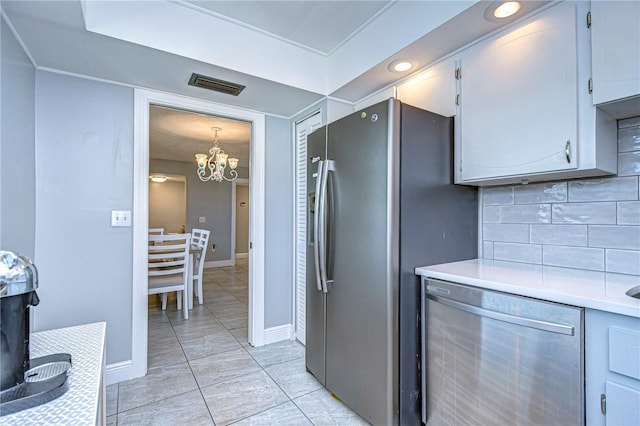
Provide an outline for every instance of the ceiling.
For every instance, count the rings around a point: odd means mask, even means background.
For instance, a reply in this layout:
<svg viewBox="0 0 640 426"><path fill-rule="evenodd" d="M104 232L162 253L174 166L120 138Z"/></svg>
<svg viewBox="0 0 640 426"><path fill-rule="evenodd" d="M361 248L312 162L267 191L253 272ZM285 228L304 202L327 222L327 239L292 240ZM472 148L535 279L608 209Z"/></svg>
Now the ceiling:
<svg viewBox="0 0 640 426"><path fill-rule="evenodd" d="M1 0L2 13L22 42L37 68L77 74L138 87L155 89L290 118L326 97L353 104L407 76L390 72L386 66L394 58L411 58L421 68L503 25L483 19L483 13L492 1L400 0L368 1L227 1L177 0L133 1L82 0L45 1ZM188 86L187 82L193 72L244 85L246 89L237 97ZM545 1L525 2L524 14L542 5Z"/></svg>
<svg viewBox="0 0 640 426"><path fill-rule="evenodd" d="M218 140L220 146L231 158L239 158L239 167L249 167L249 151L251 135L251 124L246 122L152 105L149 113L150 131L149 135L150 145L150 158L177 161L191 162L196 168L195 153L207 153L213 144L214 134L212 127L219 127Z"/></svg>
<svg viewBox="0 0 640 426"><path fill-rule="evenodd" d="M363 1L261 1L218 1L188 0L184 2L221 17L232 20L240 24L277 37L283 41L299 45L327 56L348 40L375 17L391 5L390 0Z"/></svg>
<svg viewBox="0 0 640 426"><path fill-rule="evenodd" d="M498 23L483 19L484 12L494 1L399 0L357 1L348 0L262 1L161 0L147 1L70 0L46 1L1 0L0 5L3 15L38 69L81 75L131 86L159 90L287 118L291 118L325 98L352 104L411 75L390 72L386 66L394 59L409 59L417 64L415 72L474 40L499 28L517 17ZM250 126L217 118L159 108L151 117L151 157L192 161L195 151L206 151L212 139L211 126L223 127L219 140L226 151L239 157L242 165L247 163ZM238 97L186 85L193 72L247 86ZM521 13L526 14L549 1L525 1Z"/></svg>

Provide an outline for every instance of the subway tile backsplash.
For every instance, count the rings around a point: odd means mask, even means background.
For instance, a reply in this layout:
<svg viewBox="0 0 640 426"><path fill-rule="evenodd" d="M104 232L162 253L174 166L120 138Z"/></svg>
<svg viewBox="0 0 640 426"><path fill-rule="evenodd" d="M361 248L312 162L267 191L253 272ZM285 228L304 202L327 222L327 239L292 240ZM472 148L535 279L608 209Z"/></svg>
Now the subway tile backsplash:
<svg viewBox="0 0 640 426"><path fill-rule="evenodd" d="M516 204L539 203L543 203L562 202L567 201L567 182L555 182L553 183L545 183L539 184L523 185L514 188L514 199Z"/></svg>
<svg viewBox="0 0 640 426"><path fill-rule="evenodd" d="M552 205L552 223L557 224L616 224L616 202L569 203L560 203Z"/></svg>
<svg viewBox="0 0 640 426"><path fill-rule="evenodd" d="M494 245L494 259L499 260L539 264L542 260L542 245L522 243L517 243L495 242Z"/></svg>
<svg viewBox="0 0 640 426"><path fill-rule="evenodd" d="M484 258L627 274L640 275L640 117L618 121L618 172L617 176L530 184L482 188L480 205L482 221L480 233L482 240L480 247Z"/></svg>
<svg viewBox="0 0 640 426"><path fill-rule="evenodd" d="M628 202L617 202L617 223L621 225L640 225L640 201L632 201Z"/></svg>
<svg viewBox="0 0 640 426"><path fill-rule="evenodd" d="M572 181L568 183L568 201L573 202L608 201L632 200L636 200L638 193L638 177L636 176L589 179Z"/></svg>
<svg viewBox="0 0 640 426"><path fill-rule="evenodd" d="M588 246L587 225L552 225L542 224L540 225L532 225L530 228L530 242L535 244L558 245L584 247Z"/></svg>

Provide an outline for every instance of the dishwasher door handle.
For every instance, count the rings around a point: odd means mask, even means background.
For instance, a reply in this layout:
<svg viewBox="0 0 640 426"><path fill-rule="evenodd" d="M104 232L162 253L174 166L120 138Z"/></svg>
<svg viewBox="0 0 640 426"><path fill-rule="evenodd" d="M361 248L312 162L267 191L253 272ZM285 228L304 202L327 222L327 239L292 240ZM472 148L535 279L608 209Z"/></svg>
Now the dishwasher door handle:
<svg viewBox="0 0 640 426"><path fill-rule="evenodd" d="M476 315L490 318L504 322L550 332L572 336L575 335L575 327L568 325L554 323L528 318L491 310L460 302L432 294L426 293L425 297L436 302Z"/></svg>

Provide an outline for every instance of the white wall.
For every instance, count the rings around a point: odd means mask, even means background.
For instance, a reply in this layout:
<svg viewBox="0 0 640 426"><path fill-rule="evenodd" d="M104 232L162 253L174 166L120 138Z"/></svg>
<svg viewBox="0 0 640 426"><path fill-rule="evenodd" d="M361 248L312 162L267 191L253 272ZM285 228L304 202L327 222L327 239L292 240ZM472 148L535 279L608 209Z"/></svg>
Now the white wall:
<svg viewBox="0 0 640 426"><path fill-rule="evenodd" d="M292 273L293 261L293 165L291 121L267 115L266 124L266 206L265 221L266 225L265 236L265 328L292 323L291 307L292 303L293 281Z"/></svg>
<svg viewBox="0 0 640 426"><path fill-rule="evenodd" d="M1 108L0 129L0 249L14 251L24 255L35 261L35 158L35 69L2 17L0 21L1 38L0 61L1 68L0 95Z"/></svg>
<svg viewBox="0 0 640 426"><path fill-rule="evenodd" d="M34 311L34 327L37 331L99 321L107 321L106 354L107 364L131 360L132 318L132 227L110 228L110 210L131 210L133 199L133 89L125 87L41 71L36 72L36 225L37 231L35 251L40 275L40 304Z"/></svg>
<svg viewBox="0 0 640 426"><path fill-rule="evenodd" d="M180 232L186 225L186 217L187 213L186 206L186 185L184 181L175 181L170 180L163 182L149 182L149 228L164 228L165 233L174 232Z"/></svg>

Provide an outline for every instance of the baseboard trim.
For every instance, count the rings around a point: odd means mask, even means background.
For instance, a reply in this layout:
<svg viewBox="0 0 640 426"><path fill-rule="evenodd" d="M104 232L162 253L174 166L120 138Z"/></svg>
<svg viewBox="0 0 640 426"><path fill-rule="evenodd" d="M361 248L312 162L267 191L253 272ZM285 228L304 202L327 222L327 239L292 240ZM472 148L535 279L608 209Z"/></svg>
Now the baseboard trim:
<svg viewBox="0 0 640 426"><path fill-rule="evenodd" d="M110 364L106 366L105 371L105 384L109 385L117 383L131 379L133 377L132 360L122 362Z"/></svg>
<svg viewBox="0 0 640 426"><path fill-rule="evenodd" d="M235 256L236 259L244 259L248 258L248 253L236 253Z"/></svg>
<svg viewBox="0 0 640 426"><path fill-rule="evenodd" d="M226 266L234 266L233 260L229 259L228 260L224 260L210 261L205 262L204 267L205 268L225 267Z"/></svg>
<svg viewBox="0 0 640 426"><path fill-rule="evenodd" d="M272 327L264 330L264 344L268 344L286 340L291 340L292 336L292 325L290 324L280 326Z"/></svg>

